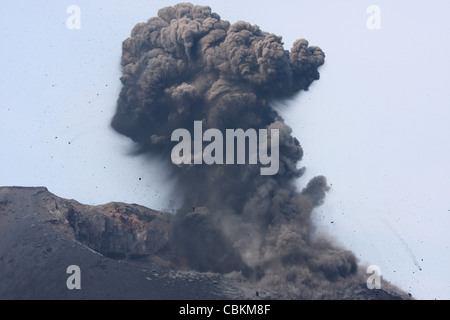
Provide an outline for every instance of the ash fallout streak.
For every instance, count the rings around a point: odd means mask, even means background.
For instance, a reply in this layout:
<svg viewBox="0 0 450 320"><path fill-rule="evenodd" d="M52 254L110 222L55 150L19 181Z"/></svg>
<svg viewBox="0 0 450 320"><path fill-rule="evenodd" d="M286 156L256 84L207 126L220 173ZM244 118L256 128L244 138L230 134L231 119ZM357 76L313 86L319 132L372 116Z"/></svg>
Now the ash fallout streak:
<svg viewBox="0 0 450 320"><path fill-rule="evenodd" d="M295 181L303 175L305 169L296 167L304 154L299 141L291 135L292 130L272 107L274 102L291 98L320 78L318 68L324 64L325 55L319 47L312 46L304 39L297 40L290 51L285 50L281 37L262 31L259 27L246 22L230 24L208 7L181 4L161 9L157 16L135 26L129 38L124 41L122 59L123 75L121 79L123 86L112 125L115 130L131 138L137 144L139 152L157 154L166 158L185 200L175 216L170 237L179 254L186 258L190 266L198 270L227 273L235 271L259 283L281 288L295 298L342 297L339 287L344 289L346 282L355 281L358 269L355 254L341 249L324 239L311 240L311 215L314 208L322 204L328 187L324 176L313 178L303 190L296 190ZM279 169L276 175L261 175L262 164L222 165L172 165L171 152L175 144L170 137L176 129L186 129L194 137L193 124L199 120L204 130L220 130L225 137L225 130L279 130Z"/></svg>

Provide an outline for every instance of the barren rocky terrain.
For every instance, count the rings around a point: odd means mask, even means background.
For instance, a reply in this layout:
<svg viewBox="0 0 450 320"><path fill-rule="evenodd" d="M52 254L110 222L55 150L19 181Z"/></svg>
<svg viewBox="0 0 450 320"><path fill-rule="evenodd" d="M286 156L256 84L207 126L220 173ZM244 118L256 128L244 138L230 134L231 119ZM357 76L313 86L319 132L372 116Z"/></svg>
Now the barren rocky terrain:
<svg viewBox="0 0 450 320"><path fill-rule="evenodd" d="M72 200L62 199L51 193L44 187L0 187L0 299L151 299L155 300L273 299L284 299L283 292L274 292L242 277L239 273L221 274L206 272L198 272L189 268L184 259L176 254L170 243L170 222L172 216L168 213L155 211L135 204L111 203L99 206L87 206ZM353 289L355 299L401 299L409 296L388 289L380 290L368 290L363 283ZM68 277L67 266L78 265L81 271L81 290L68 290L66 283Z"/></svg>

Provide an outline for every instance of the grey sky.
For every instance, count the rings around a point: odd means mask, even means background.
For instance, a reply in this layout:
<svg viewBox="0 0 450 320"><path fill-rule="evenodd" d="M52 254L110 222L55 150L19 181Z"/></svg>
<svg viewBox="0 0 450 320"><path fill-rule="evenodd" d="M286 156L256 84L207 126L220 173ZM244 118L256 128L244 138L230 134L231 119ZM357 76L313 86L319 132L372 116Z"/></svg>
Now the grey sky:
<svg viewBox="0 0 450 320"><path fill-rule="evenodd" d="M302 164L307 167L306 176L298 182L300 188L315 175L326 175L332 187L324 206L317 209L315 218L319 233L326 234L356 253L362 263L380 266L383 276L418 298L427 299L450 299L450 239L448 232L450 225L450 110L447 105L450 100L449 22L447 17L450 7L448 1L377 1L191 1L197 4L208 5L224 19L233 22L244 20L283 37L287 50L297 38L305 38L325 51L326 61L321 70L321 79L313 84L311 90L278 107L304 148L305 154ZM159 8L175 4L179 1L55 1L2 1L0 5L0 88L0 185L44 186L57 195L90 204L120 201L137 203L158 209L172 208L181 195L172 193L172 183L161 166L153 165L145 157L128 155L134 147L129 140L113 132L109 125L120 89L120 66L121 42L128 37L134 25L156 15ZM66 8L73 3L81 8L81 30L68 30ZM381 10L381 30L369 30L366 25L368 5L377 4Z"/></svg>

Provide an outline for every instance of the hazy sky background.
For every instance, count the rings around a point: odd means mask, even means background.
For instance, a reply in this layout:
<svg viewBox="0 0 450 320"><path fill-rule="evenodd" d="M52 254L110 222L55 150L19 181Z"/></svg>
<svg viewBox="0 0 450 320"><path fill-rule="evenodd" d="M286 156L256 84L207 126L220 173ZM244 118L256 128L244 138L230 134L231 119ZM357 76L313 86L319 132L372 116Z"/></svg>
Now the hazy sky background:
<svg viewBox="0 0 450 320"><path fill-rule="evenodd" d="M222 18L232 23L242 20L259 25L263 30L283 36L286 50L299 38L306 38L311 44L320 46L326 54L326 64L320 68L321 78L307 91L278 108L304 149L305 155L301 165L307 167L306 176L298 181L300 189L315 175L325 175L332 187L324 205L316 210L314 220L320 233L333 238L344 247L353 250L363 264L380 266L383 277L420 299L450 299L450 89L450 22L448 18L450 2L446 1L281 1L206 1L191 2L211 6ZM82 1L0 1L0 186L45 186L56 195L89 204L99 204L115 201L137 203L157 209L172 209L181 195L173 191L174 182L170 181L162 166L142 156L132 156L133 145L130 140L117 134L109 127L121 86L120 79L121 44L136 24L157 15L159 8L179 3L175 1L134 0ZM66 25L68 5L78 5L81 11L81 30L69 30ZM369 30L366 24L369 4L381 8L381 30Z"/></svg>

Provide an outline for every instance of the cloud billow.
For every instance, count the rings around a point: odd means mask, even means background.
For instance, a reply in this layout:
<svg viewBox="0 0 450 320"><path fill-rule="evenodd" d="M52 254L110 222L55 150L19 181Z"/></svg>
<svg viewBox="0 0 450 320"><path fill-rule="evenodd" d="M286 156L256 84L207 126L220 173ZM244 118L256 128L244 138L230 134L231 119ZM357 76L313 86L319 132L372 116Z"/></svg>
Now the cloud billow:
<svg viewBox="0 0 450 320"><path fill-rule="evenodd" d="M184 201L175 218L170 238L181 255L185 256L191 266L203 271L227 272L238 271L248 277L273 286L285 286L295 295L310 297L320 296L320 290L354 275L357 269L356 258L352 252L340 249L325 239L312 241L311 215L314 208L322 204L328 187L325 177L321 176L312 179L303 190L297 190L295 183L305 170L297 167L304 154L299 142L273 107L274 102L293 97L319 79L318 68L324 64L325 55L319 47L312 46L304 39L297 40L290 51L285 50L281 37L263 31L257 26L244 22L232 24L223 20L208 7L181 4L161 9L157 16L135 26L130 37L123 42L122 66L123 72L121 79L123 86L112 125L116 131L133 139L142 152L162 155L170 161L170 154L174 144L171 140L172 131L182 128L192 131L194 121L202 121L203 129L244 129L279 129L279 172L273 176L260 176L260 165L195 165L173 166Z"/></svg>

